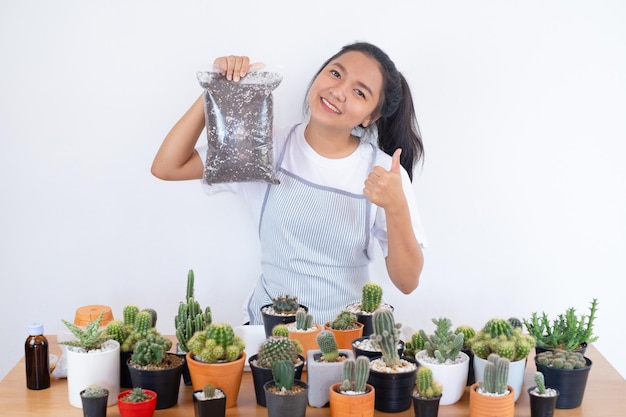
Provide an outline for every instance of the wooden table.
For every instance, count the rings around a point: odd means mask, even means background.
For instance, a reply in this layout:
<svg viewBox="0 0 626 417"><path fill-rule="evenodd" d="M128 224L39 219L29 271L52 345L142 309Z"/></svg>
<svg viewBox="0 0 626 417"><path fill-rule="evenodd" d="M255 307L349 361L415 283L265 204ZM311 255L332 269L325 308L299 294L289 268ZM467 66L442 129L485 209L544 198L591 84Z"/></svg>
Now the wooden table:
<svg viewBox="0 0 626 417"><path fill-rule="evenodd" d="M67 392L67 383L65 379L51 379L51 388L35 392L26 388L24 359L22 358L0 383L0 415L14 417L27 416L82 417L82 410L70 405ZM626 417L626 381L592 345L587 349L587 355L593 362L593 367L590 373L582 405L576 409L564 410L556 410L555 417ZM263 407L257 406L250 372L245 372L239 394L237 407L228 409L226 415L248 417L254 416L267 417L267 410ZM155 412L155 417L190 417L194 415L191 396L192 389L181 382L178 404L173 407ZM439 417L469 417L469 394L467 390L460 401L452 405L440 406ZM528 393L524 391L517 402L515 412L516 417L530 417ZM534 362L529 361L526 370L524 390L534 385L532 377L535 370ZM308 407L306 417L330 416L329 408L318 408ZM413 407L401 413L386 413L376 412L376 416L414 417ZM56 336L47 336L50 343L50 353L60 356L61 350L56 344ZM107 409L107 417L119 417L119 412L116 404Z"/></svg>

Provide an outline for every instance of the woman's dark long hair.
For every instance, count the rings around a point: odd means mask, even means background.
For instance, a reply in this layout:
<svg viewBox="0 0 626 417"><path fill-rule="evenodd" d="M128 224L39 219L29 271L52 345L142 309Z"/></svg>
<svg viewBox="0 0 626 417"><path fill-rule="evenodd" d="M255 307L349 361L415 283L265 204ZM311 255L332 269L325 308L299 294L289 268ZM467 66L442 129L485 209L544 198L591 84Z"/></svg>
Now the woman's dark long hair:
<svg viewBox="0 0 626 417"><path fill-rule="evenodd" d="M414 166L424 157L424 148L416 116L410 89L406 80L386 53L376 46L365 42L358 42L345 46L338 52L327 60L316 73L311 83L331 61L348 52L355 51L360 52L376 60L379 64L383 78L383 88L378 106L374 111L374 115L381 115L375 123L378 135L378 147L389 155L393 155L396 149L403 148L400 161L412 181Z"/></svg>

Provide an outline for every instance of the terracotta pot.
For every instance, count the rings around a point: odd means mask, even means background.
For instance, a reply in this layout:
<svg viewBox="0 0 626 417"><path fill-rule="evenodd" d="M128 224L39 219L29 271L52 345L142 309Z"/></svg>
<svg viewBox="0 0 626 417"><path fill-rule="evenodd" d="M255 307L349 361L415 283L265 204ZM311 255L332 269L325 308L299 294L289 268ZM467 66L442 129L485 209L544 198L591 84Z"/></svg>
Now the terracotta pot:
<svg viewBox="0 0 626 417"><path fill-rule="evenodd" d="M523 390L523 384L527 359L525 358L517 361L510 362L508 377L506 383L514 388L514 400L517 402ZM478 381L482 380L484 376L484 368L488 360L475 356L473 364L474 368L475 380Z"/></svg>
<svg viewBox="0 0 626 417"><path fill-rule="evenodd" d="M302 355L306 357L308 351L311 350L318 349L318 346L316 338L322 329L322 326L318 324L312 324L315 326L315 330L303 331L295 331L289 330L289 339L298 341L302 347L303 351Z"/></svg>
<svg viewBox="0 0 626 417"><path fill-rule="evenodd" d="M149 394L153 396L153 398L147 401L139 403L133 403L120 401L120 398L133 391L131 390L127 390L119 393L116 398L120 415L122 417L152 417L155 411L157 398L157 394L155 392L148 390L144 390Z"/></svg>
<svg viewBox="0 0 626 417"><path fill-rule="evenodd" d="M236 404L241 383L246 356L245 351L239 359L231 362L213 363L207 363L199 361L193 358L190 352L186 357L192 383L193 390L201 390L205 385L210 384L220 387L227 397L226 406L228 408L234 407Z"/></svg>
<svg viewBox="0 0 626 417"><path fill-rule="evenodd" d="M481 394L476 391L478 387L478 383L474 383L469 389L470 390L469 405L469 417L514 417L514 409L515 405L514 396L514 390L511 386L507 385L508 390L510 391L507 395L497 396L492 396Z"/></svg>
<svg viewBox="0 0 626 417"><path fill-rule="evenodd" d="M343 361L331 362L321 361L321 350L309 350L307 357L307 382L309 387L308 400L309 405L313 407L324 407L329 401L329 390L332 385L342 380ZM340 349L338 354L346 358L355 359L352 350Z"/></svg>
<svg viewBox="0 0 626 417"><path fill-rule="evenodd" d="M373 386L369 384L366 384L367 393L359 394L343 394L339 392L340 383L336 383L329 388L329 393L330 413L331 417L374 417L375 390Z"/></svg>
<svg viewBox="0 0 626 417"><path fill-rule="evenodd" d="M363 330L364 324L356 322L357 328L349 330L342 330L332 329L329 322L324 325L324 329L331 331L334 335L339 349L348 349L352 350L352 341L359 338L363 336Z"/></svg>

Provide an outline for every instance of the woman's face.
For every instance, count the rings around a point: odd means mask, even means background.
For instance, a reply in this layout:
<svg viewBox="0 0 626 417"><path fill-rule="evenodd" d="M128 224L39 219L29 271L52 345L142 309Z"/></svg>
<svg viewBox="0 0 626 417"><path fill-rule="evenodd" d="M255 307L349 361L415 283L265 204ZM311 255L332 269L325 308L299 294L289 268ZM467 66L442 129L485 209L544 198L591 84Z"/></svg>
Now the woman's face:
<svg viewBox="0 0 626 417"><path fill-rule="evenodd" d="M308 98L312 122L321 123L329 127L351 129L361 124L365 127L376 120L372 115L379 102L383 85L383 78L377 61L370 57L358 51L350 51L331 61L318 75L311 86Z"/></svg>

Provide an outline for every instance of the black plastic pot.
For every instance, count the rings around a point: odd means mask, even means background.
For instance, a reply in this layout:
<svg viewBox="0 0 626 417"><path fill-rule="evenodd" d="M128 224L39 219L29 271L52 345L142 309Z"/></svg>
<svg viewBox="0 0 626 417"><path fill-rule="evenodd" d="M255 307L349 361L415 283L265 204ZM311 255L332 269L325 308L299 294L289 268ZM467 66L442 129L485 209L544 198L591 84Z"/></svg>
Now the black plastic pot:
<svg viewBox="0 0 626 417"><path fill-rule="evenodd" d="M120 387L125 388L133 388L133 386L127 362L132 357L132 351L120 351Z"/></svg>
<svg viewBox="0 0 626 417"><path fill-rule="evenodd" d="M109 391L106 389L106 396L93 398L91 397L87 398L82 395L84 391L80 392L81 396L83 415L85 417L104 417L106 416Z"/></svg>
<svg viewBox="0 0 626 417"><path fill-rule="evenodd" d="M462 349L462 353L463 352L468 355L469 359L469 363L468 376L466 386L470 386L474 384L476 381L475 382L474 365L473 366L474 359L474 355L471 349Z"/></svg>
<svg viewBox="0 0 626 417"><path fill-rule="evenodd" d="M156 408L157 410L171 407L177 404L180 385L180 381L182 372L182 363L178 366L166 369L150 370L141 369L133 366L129 362L128 367L131 377L133 387L140 387L157 392L157 399ZM170 355L178 358L176 354L168 354Z"/></svg>
<svg viewBox="0 0 626 417"><path fill-rule="evenodd" d="M587 365L585 368L575 369L555 369L551 367L542 365L537 362L537 358L535 357L536 370L544 373L545 385L559 391L559 395L556 402L556 408L561 409L569 409L579 407L582 403L589 373L592 365L592 361L585 357Z"/></svg>
<svg viewBox="0 0 626 417"><path fill-rule="evenodd" d="M379 411L391 413L404 411L410 408L412 403L412 392L415 384L417 368L409 372L388 373L377 371L371 368L368 383L375 387L375 409Z"/></svg>
<svg viewBox="0 0 626 417"><path fill-rule="evenodd" d="M530 405L530 417L553 417L556 406L556 404L559 394L558 390L556 390L558 395L549 397L545 396L541 396L531 393L537 388L533 386L527 390L529 395Z"/></svg>
<svg viewBox="0 0 626 417"><path fill-rule="evenodd" d="M195 417L221 417L225 416L226 410L226 394L221 398L217 398L205 400L198 400L195 394L203 391L201 390L193 391L192 395L194 407L194 411Z"/></svg>
<svg viewBox="0 0 626 417"><path fill-rule="evenodd" d="M437 417L438 415L439 406L441 395L433 398L422 398L413 396L413 400L414 412L415 417Z"/></svg>
<svg viewBox="0 0 626 417"><path fill-rule="evenodd" d="M382 351L375 351L364 349L359 348L355 346L355 342L359 342L364 340L369 339L369 336L364 336L354 340L352 343L352 349L355 354L355 357L362 356L367 356L372 360L378 358L382 356ZM404 350L404 341L399 341L398 353L401 357Z"/></svg>
<svg viewBox="0 0 626 417"><path fill-rule="evenodd" d="M248 360L253 379L256 399L257 404L266 408L266 398L264 388L265 383L273 380L273 374L271 369L257 366L255 362L258 356L257 354L251 356ZM305 361L304 357L300 356L301 364L295 366L295 379L297 380L301 379L303 368Z"/></svg>
<svg viewBox="0 0 626 417"><path fill-rule="evenodd" d="M264 390L266 395L266 401L267 405L268 417L304 417L306 413L308 398L308 387L307 383L300 380L295 380L293 385L298 385L305 388L302 392L294 395L278 395L272 393L267 389L275 383L272 381L267 382L264 386Z"/></svg>
<svg viewBox="0 0 626 417"><path fill-rule="evenodd" d="M264 313L264 308L272 306L272 304L267 304L262 306L260 310L262 314L262 317L265 333L266 338L272 336L272 331L275 326L279 324L285 324L295 322L296 317L295 313L292 315L275 315ZM301 305L299 306L308 312L308 307Z"/></svg>

